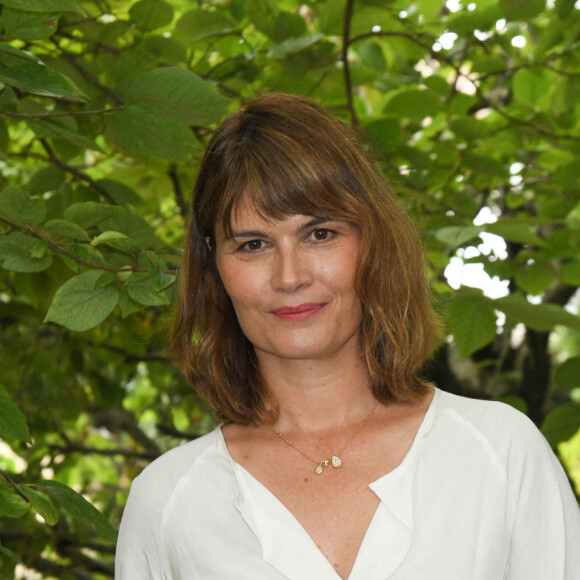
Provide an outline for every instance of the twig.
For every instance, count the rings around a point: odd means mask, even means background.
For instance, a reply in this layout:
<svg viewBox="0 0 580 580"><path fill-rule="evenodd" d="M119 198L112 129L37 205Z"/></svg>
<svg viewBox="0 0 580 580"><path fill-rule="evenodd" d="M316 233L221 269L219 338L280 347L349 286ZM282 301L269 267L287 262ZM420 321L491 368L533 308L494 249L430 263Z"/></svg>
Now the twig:
<svg viewBox="0 0 580 580"><path fill-rule="evenodd" d="M97 348L103 348L112 352L114 352L123 356L126 362L130 363L139 362L165 362L163 363L171 362L171 359L166 355L160 352L147 353L140 355L131 353L117 346L107 343L90 343Z"/></svg>
<svg viewBox="0 0 580 580"><path fill-rule="evenodd" d="M168 175L173 185L173 189L175 194L177 204L181 214L184 218L187 214L187 205L185 201L182 188L180 183L176 164L171 164Z"/></svg>
<svg viewBox="0 0 580 580"><path fill-rule="evenodd" d="M49 449L63 453L81 453L87 455L100 455L109 457L120 456L141 459L152 460L159 457L160 453L149 451L139 452L126 449L102 449L91 447L87 447L71 443L67 446L63 446L52 444L48 445Z"/></svg>
<svg viewBox="0 0 580 580"><path fill-rule="evenodd" d="M121 106L112 107L108 109L84 111L58 111L42 113L23 113L4 110L0 110L0 115L3 115L11 117L28 118L46 118L70 116L93 115L107 114L125 108L122 104Z"/></svg>
<svg viewBox="0 0 580 580"><path fill-rule="evenodd" d="M116 205L114 200L103 187L90 177L76 168L69 165L59 159L48 144L45 139L40 139L39 141L47 153L50 159L56 166L73 175L79 179L88 183L93 189L99 193L111 204Z"/></svg>
<svg viewBox="0 0 580 580"><path fill-rule="evenodd" d="M354 108L352 89L352 82L350 74L350 70L348 60L348 52L351 41L350 38L350 27L354 6L354 0L347 0L344 16L343 27L341 59L343 66L343 71L347 101L347 104L351 119L351 125L356 126L360 124Z"/></svg>

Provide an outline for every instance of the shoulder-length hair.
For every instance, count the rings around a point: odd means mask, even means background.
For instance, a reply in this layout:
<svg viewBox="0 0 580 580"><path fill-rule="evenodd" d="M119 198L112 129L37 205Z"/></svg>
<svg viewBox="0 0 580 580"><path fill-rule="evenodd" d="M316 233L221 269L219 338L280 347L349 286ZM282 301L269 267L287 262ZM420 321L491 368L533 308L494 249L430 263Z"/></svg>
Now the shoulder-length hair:
<svg viewBox="0 0 580 580"><path fill-rule="evenodd" d="M203 158L196 181L180 276L180 290L172 338L176 358L188 380L213 407L221 418L242 424L258 421L271 422L277 417L277 404L260 371L253 346L243 334L216 267L215 236L216 222L221 219L225 233L231 234L231 216L243 193L262 217L278 219L294 214L346 221L355 225L360 233L360 250L355 278L355 289L362 305L361 352L366 364L375 396L382 402L409 402L424 394L427 387L418 376L419 369L430 355L438 325L430 301L422 243L407 214L350 129L320 106L304 98L285 94L268 94L252 102L227 118L214 133Z"/></svg>

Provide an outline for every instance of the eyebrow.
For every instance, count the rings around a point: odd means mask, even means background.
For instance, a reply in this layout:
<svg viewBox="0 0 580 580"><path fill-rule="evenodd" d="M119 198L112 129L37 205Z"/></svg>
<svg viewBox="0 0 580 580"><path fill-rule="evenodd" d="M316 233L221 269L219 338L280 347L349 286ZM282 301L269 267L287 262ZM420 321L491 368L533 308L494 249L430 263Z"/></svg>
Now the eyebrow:
<svg viewBox="0 0 580 580"><path fill-rule="evenodd" d="M257 230L239 230L241 231L232 230L231 235L225 236L224 240L229 240L243 238L263 238L269 236L268 232ZM328 218L312 218L300 226L297 230L297 234L302 234L307 230L332 220Z"/></svg>

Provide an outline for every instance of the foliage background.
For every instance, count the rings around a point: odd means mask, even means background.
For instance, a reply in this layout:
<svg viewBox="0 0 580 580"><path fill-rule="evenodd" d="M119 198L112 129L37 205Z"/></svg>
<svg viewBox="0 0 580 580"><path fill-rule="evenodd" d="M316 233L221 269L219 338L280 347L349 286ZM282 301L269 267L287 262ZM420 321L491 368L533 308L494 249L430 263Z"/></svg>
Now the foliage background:
<svg viewBox="0 0 580 580"><path fill-rule="evenodd" d="M430 259L433 291L451 340L441 346L425 373L446 390L471 396L505 400L525 411L543 430L579 487L580 483L580 320L578 316L580 275L580 104L580 5L570 0L303 0L0 0L0 438L0 578L112 578L115 533L131 480L152 459L169 448L208 431L216 422L169 360L165 348L188 197L203 147L217 122L242 103L271 89L310 96L356 127L389 180L418 222ZM446 280L449 264L486 273L500 284L503 296Z"/></svg>

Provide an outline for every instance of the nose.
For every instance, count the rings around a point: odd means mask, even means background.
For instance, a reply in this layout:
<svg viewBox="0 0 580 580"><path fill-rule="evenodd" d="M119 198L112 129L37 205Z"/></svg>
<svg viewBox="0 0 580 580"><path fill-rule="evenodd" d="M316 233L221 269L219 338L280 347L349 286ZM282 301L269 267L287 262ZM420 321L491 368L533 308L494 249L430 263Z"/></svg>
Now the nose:
<svg viewBox="0 0 580 580"><path fill-rule="evenodd" d="M308 286L311 282L312 278L311 264L305 255L299 249L295 248L278 248L273 257L272 286L277 290L288 293L293 293L304 287Z"/></svg>

